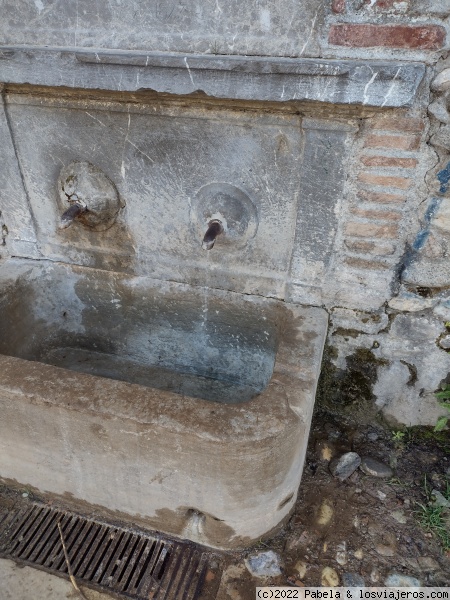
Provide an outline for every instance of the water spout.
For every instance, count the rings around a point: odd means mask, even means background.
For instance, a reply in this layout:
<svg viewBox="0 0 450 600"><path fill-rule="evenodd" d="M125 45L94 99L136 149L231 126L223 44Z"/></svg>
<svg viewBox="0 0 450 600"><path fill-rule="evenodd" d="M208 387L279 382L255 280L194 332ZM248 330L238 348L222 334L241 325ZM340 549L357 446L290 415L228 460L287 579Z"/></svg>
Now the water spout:
<svg viewBox="0 0 450 600"><path fill-rule="evenodd" d="M74 202L63 214L61 217L60 226L59 224L60 229L64 229L69 227L74 221L77 217L87 211L87 206L84 204L78 202Z"/></svg>
<svg viewBox="0 0 450 600"><path fill-rule="evenodd" d="M203 250L208 250L212 249L218 236L223 233L224 229L222 223L218 220L213 220L209 222L209 226L207 230L203 239L202 246Z"/></svg>

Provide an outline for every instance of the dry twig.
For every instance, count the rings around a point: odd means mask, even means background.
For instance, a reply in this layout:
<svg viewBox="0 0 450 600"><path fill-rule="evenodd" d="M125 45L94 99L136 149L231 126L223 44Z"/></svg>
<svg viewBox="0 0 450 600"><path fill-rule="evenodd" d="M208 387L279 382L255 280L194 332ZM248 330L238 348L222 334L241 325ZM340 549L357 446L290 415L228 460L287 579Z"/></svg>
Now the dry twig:
<svg viewBox="0 0 450 600"><path fill-rule="evenodd" d="M60 522L57 523L57 524L62 544L64 553L65 560L67 567L70 580L74 588L78 593L82 600L88 600L87 598L77 585L75 578L74 578L65 543Z"/></svg>

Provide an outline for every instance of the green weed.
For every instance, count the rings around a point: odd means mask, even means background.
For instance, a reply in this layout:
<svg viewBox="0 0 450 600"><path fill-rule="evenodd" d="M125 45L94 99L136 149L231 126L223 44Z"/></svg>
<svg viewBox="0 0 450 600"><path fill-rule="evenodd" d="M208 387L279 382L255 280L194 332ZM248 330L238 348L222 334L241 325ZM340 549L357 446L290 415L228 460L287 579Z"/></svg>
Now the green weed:
<svg viewBox="0 0 450 600"><path fill-rule="evenodd" d="M419 510L415 511L417 517L420 524L423 528L436 536L439 540L445 551L450 550L450 529L444 518L446 512L450 512L444 506L436 506L433 501L432 491L428 485L427 480L425 475L424 482L424 489L426 500L426 504L417 503ZM450 501L450 482L447 481L445 492L443 494L446 499Z"/></svg>

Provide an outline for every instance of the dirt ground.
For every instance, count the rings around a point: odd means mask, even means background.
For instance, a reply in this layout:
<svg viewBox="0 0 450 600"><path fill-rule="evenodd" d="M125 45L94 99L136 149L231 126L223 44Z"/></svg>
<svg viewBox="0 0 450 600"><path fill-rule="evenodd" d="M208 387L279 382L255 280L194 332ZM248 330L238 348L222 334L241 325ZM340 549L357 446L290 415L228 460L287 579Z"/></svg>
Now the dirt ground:
<svg viewBox="0 0 450 600"><path fill-rule="evenodd" d="M282 570L282 575L266 579L251 577L240 555L224 572L218 599L253 600L256 585L320 586L325 583L342 585L347 584L385 586L388 576L396 576L400 583L412 585L416 579L424 586L450 586L450 508L437 508L431 490L437 490L448 496L450 489L450 437L447 430L436 435L431 428L392 429L383 424L360 424L360 420L317 410L313 421L304 473L294 514L280 534L269 540L265 540L246 552L246 556L270 550L279 554ZM364 474L359 468L343 482L330 473L330 462L349 451L380 461L392 469L392 476L382 477ZM424 527L419 522L425 515L435 527ZM439 530L443 540L435 533Z"/></svg>
<svg viewBox="0 0 450 600"><path fill-rule="evenodd" d="M413 585L416 580L425 586L450 586L450 508L437 508L432 490L437 490L450 498L450 438L448 430L435 435L431 428L392 429L369 418L361 419L361 415L341 414L323 408L315 411L303 478L295 510L288 522L277 535L241 552L225 553L220 557L223 569L217 600L254 600L256 586L269 585L309 586L332 585L386 585L388 576L407 577L398 583ZM376 459L393 470L389 476L380 477L366 474L359 468L342 481L330 472L331 462L348 452ZM281 574L273 577L256 577L246 568L246 558L273 550L279 558ZM0 487L0 495L4 501L23 501L19 492ZM425 515L434 527L425 527L418 522ZM205 590L202 600L213 600L212 594Z"/></svg>

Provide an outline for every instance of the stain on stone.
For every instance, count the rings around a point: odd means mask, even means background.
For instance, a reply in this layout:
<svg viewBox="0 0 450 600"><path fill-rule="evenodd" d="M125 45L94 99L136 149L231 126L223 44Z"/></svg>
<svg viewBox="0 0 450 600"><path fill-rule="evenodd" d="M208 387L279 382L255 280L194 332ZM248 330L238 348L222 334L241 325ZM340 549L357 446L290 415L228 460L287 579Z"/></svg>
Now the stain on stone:
<svg viewBox="0 0 450 600"><path fill-rule="evenodd" d="M414 365L403 360L400 360L401 363L407 367L410 373L410 377L406 385L412 387L414 386L418 379L417 367Z"/></svg>

